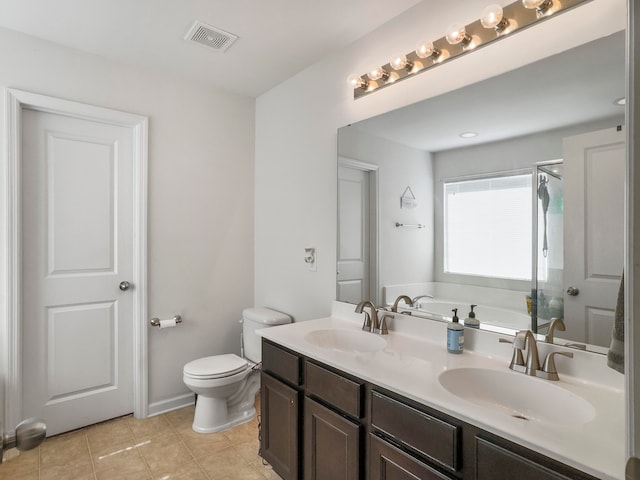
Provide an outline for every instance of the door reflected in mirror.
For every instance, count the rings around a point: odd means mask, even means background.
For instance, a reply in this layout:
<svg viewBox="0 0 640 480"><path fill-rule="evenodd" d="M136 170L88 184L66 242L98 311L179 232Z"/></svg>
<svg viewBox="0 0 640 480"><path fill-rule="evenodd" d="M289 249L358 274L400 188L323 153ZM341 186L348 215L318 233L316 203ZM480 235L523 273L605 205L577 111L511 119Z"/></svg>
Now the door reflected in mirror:
<svg viewBox="0 0 640 480"><path fill-rule="evenodd" d="M338 238L337 299L354 303L367 298L382 306L391 306L399 295L429 295L408 304L401 302L399 310L446 321L455 307L463 320L474 305L481 327L510 334L525 327L547 335L552 318L563 318L566 329L553 331L556 343L568 343L602 352L609 345L617 295L623 268L624 220L624 108L614 102L625 94L624 32L619 32L474 85L339 129Z"/></svg>

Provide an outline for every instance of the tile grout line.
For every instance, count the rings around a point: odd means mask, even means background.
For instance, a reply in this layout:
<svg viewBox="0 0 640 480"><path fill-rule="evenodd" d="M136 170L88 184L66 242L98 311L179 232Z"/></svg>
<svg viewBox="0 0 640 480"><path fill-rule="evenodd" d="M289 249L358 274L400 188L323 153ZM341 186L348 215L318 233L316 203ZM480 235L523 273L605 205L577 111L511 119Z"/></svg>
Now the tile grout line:
<svg viewBox="0 0 640 480"><path fill-rule="evenodd" d="M92 467L92 471L94 480L97 480L97 471L95 463L93 459L93 456L88 436L87 431L88 433L88 427L83 427L83 431L85 440L89 454L89 458L91 462Z"/></svg>
<svg viewBox="0 0 640 480"><path fill-rule="evenodd" d="M153 479L153 474L149 465L146 459L145 459L137 445L138 440L131 426L131 420L136 418L132 416L127 418L126 425L130 432L134 442L136 452L142 461L148 474L148 479ZM149 418L151 417L146 417Z"/></svg>
<svg viewBox="0 0 640 480"><path fill-rule="evenodd" d="M97 470L94 462L92 452L91 454L91 449L88 436L88 428L84 426L83 430L84 436L87 446L89 457L92 466L93 480L97 480Z"/></svg>
<svg viewBox="0 0 640 480"><path fill-rule="evenodd" d="M211 480L211 478L202 466L189 447L184 440L182 436L176 429L170 420L167 418L169 424L181 442L189 453L189 454L200 470L201 473L205 476L207 480Z"/></svg>

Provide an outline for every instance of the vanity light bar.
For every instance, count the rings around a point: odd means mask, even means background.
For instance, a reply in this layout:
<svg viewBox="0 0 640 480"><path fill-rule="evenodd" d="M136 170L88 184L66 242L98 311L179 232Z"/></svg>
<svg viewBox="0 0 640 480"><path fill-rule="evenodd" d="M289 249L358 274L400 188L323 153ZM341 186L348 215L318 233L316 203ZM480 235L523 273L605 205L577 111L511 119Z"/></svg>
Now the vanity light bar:
<svg viewBox="0 0 640 480"><path fill-rule="evenodd" d="M388 63L379 67L374 67L368 72L360 76L356 74L349 76L347 81L353 89L355 99L357 99L405 79L416 75L501 38L508 34L521 30L590 0L518 0L502 9L501 21L494 26L483 26L483 22L491 24L484 19L480 19L468 25L452 25L446 35L430 43L420 44L415 50L405 55L397 56ZM489 7L500 7L494 4ZM425 50L430 53L425 55ZM419 50L422 54L418 55Z"/></svg>

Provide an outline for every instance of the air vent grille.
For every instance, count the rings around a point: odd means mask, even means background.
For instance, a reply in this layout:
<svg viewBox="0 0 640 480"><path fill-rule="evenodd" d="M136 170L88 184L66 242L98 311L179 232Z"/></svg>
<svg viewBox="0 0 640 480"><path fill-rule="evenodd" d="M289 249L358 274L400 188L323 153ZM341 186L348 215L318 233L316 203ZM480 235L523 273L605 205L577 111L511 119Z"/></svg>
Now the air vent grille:
<svg viewBox="0 0 640 480"><path fill-rule="evenodd" d="M185 40L189 40L208 47L218 51L226 51L238 38L237 36L212 26L196 21L185 36Z"/></svg>

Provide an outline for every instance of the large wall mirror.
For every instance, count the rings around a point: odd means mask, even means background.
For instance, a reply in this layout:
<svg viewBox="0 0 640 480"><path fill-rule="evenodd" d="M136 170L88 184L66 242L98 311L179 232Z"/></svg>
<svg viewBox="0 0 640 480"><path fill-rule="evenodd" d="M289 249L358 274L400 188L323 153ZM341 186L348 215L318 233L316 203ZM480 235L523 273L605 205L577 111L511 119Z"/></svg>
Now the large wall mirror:
<svg viewBox="0 0 640 480"><path fill-rule="evenodd" d="M366 298L390 307L401 294L416 300L410 305L402 301L400 309L415 315L446 320L457 307L460 319L467 317L472 305L482 328L508 333L527 328L548 336L552 319L556 319L555 341L604 353L609 344L615 308L623 271L625 139L624 106L620 104L625 92L625 34L621 31L459 90L341 128L338 133L338 220L337 299L354 303Z"/></svg>

